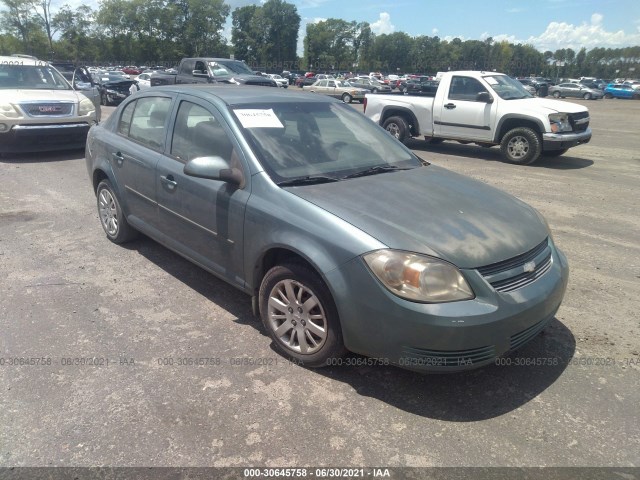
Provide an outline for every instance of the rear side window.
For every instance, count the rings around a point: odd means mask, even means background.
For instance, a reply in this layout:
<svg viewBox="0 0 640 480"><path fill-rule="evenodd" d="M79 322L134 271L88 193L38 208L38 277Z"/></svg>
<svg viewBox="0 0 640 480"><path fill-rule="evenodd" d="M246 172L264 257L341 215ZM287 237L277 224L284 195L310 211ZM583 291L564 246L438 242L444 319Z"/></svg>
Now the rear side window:
<svg viewBox="0 0 640 480"><path fill-rule="evenodd" d="M166 121L171 105L171 99L166 97L144 97L126 106L122 113L118 127L118 133L127 136L131 139L151 149L161 152L164 148L164 143L166 131Z"/></svg>

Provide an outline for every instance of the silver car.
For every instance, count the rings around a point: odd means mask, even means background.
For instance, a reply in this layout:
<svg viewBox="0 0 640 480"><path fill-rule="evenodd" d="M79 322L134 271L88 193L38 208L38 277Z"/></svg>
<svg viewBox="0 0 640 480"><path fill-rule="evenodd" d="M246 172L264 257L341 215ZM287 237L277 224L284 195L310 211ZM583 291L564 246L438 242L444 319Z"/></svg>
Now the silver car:
<svg viewBox="0 0 640 480"><path fill-rule="evenodd" d="M495 363L497 357L523 346L547 326L561 304L568 280L568 261L556 247L544 218L534 209L504 192L423 161L381 128L341 101L322 95L290 95L280 90L251 87L181 85L147 89L125 100L105 123L90 129L85 158L102 226L109 240L122 244L142 232L246 293L277 348L286 357L307 366L340 365L347 350L368 356L370 361L424 371L453 372Z"/></svg>
<svg viewBox="0 0 640 480"><path fill-rule="evenodd" d="M603 91L587 87L583 85L575 83L563 83L549 88L548 94L553 96L556 98L565 98L567 97L582 98L586 100L591 100L602 99L604 95Z"/></svg>

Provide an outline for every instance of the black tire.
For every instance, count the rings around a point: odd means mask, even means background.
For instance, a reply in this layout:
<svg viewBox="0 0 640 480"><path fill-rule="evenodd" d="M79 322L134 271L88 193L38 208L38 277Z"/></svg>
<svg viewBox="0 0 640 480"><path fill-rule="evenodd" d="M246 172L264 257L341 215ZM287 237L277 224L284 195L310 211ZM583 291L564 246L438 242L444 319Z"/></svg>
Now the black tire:
<svg viewBox="0 0 640 480"><path fill-rule="evenodd" d="M425 142L430 145L436 145L440 144L444 142L444 140L443 138L433 137L425 137Z"/></svg>
<svg viewBox="0 0 640 480"><path fill-rule="evenodd" d="M553 94L553 97L557 99L558 97L559 99L561 95L559 91L555 91Z"/></svg>
<svg viewBox="0 0 640 480"><path fill-rule="evenodd" d="M541 155L548 157L558 157L566 153L569 149L559 149L561 150L556 150L544 151Z"/></svg>
<svg viewBox="0 0 640 480"><path fill-rule="evenodd" d="M306 367L322 367L328 365L331 359L343 357L347 352L344 346L340 322L335 304L328 288L318 274L305 264L291 263L276 266L270 269L261 282L259 293L259 306L261 319L274 344L276 350L286 357ZM315 296L316 303L308 312L305 305ZM277 298L282 308L274 307L269 298ZM293 295L286 293L287 282ZM323 338L315 332L325 332ZM306 348L309 353L301 353ZM305 341L301 341L300 334ZM272 318L276 316L285 318Z"/></svg>
<svg viewBox="0 0 640 480"><path fill-rule="evenodd" d="M604 96L605 99L612 99L613 97L614 96L610 93L605 93Z"/></svg>
<svg viewBox="0 0 640 480"><path fill-rule="evenodd" d="M392 116L387 119L383 124L383 128L389 132L393 136L401 142L406 143L410 137L409 132L410 132L410 128L407 122L403 117L399 116Z"/></svg>
<svg viewBox="0 0 640 480"><path fill-rule="evenodd" d="M522 165L529 165L536 161L540 156L542 149L541 141L537 132L528 127L519 127L511 130L504 135L500 145L501 153L504 159L511 163Z"/></svg>
<svg viewBox="0 0 640 480"><path fill-rule="evenodd" d="M117 244L125 243L134 239L138 236L138 232L132 227L128 223L123 213L120 202L113 188L108 180L103 180L99 183L96 192L98 212L101 224L108 239Z"/></svg>
<svg viewBox="0 0 640 480"><path fill-rule="evenodd" d="M586 100L590 100L592 96L590 93L585 93L583 96L584 99Z"/></svg>
<svg viewBox="0 0 640 480"><path fill-rule="evenodd" d="M348 93L344 93L342 96L342 101L345 103L352 103L353 99L353 97Z"/></svg>
<svg viewBox="0 0 640 480"><path fill-rule="evenodd" d="M107 102L106 95L103 93L101 93L100 96L100 104L103 106L107 106Z"/></svg>
<svg viewBox="0 0 640 480"><path fill-rule="evenodd" d="M373 88L372 91L373 95L374 94L378 93L378 89L377 88Z"/></svg>

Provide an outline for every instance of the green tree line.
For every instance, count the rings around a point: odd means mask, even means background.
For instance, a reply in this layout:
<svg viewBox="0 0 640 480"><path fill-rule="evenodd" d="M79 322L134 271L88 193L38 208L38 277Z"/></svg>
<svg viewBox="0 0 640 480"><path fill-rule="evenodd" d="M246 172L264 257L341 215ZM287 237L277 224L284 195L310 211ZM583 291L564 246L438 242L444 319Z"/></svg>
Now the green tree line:
<svg viewBox="0 0 640 480"><path fill-rule="evenodd" d="M296 56L301 18L295 6L283 0L272 0L231 10L224 0L102 0L96 11L85 5L72 9L68 4L52 13L50 0L0 0L0 54L25 53L49 60L66 60L89 64L155 64L172 65L185 56L233 56L245 61L255 69L276 72L284 70L404 73L430 73L459 69L498 71L520 76L533 75L556 77L596 76L604 78L640 76L640 47L580 49L576 52L570 48L541 52L531 45L497 42L490 38L483 40L445 40L435 36L411 36L403 32L375 35L368 23L332 18L307 25L303 57ZM222 35L229 16L231 21L230 42Z"/></svg>

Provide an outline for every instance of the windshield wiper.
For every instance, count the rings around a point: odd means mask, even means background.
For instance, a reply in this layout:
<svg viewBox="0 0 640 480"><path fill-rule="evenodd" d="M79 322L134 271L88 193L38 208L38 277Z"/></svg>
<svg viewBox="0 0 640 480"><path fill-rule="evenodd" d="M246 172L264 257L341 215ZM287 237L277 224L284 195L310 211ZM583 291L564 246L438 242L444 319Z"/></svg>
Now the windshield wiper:
<svg viewBox="0 0 640 480"><path fill-rule="evenodd" d="M366 176L389 172L393 171L406 170L412 169L414 167L408 167L403 168L392 165L379 165L367 169L344 176L343 179L347 179Z"/></svg>
<svg viewBox="0 0 640 480"><path fill-rule="evenodd" d="M277 183L278 186L292 186L307 185L325 183L336 182L340 179L333 177L316 175L318 176L312 176L300 177L282 181Z"/></svg>

